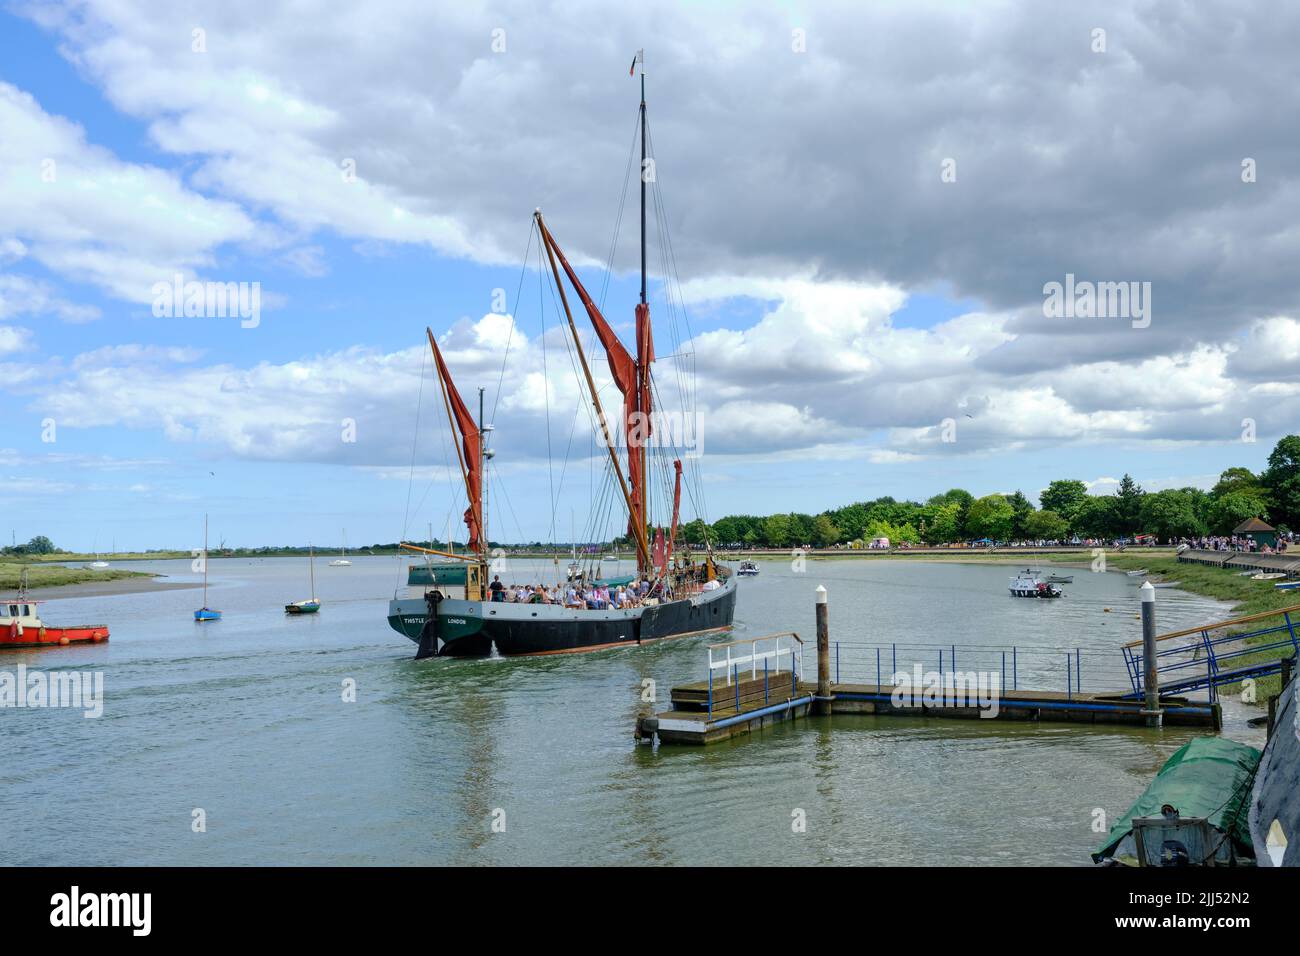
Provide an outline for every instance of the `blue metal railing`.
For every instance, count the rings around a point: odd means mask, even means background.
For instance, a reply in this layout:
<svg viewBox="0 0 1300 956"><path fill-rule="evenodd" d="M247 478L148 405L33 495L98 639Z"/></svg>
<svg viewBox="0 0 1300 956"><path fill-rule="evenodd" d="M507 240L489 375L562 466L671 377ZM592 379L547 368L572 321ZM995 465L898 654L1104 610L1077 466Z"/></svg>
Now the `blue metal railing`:
<svg viewBox="0 0 1300 956"><path fill-rule="evenodd" d="M1122 692L1130 682L1126 664L1112 651L1088 650L1078 647L1004 645L888 643L882 644L835 641L832 649L833 679L836 684L873 684L878 687L892 686L899 671L911 674L916 666L943 674L974 671L997 675L1002 691L1017 691L1022 673L1032 689L1064 691L1072 698L1082 693ZM1087 688L1083 679L1085 662L1088 666ZM806 645L804 653L815 653L815 648Z"/></svg>
<svg viewBox="0 0 1300 956"><path fill-rule="evenodd" d="M1186 642L1157 647L1156 670L1161 694L1188 692L1207 688L1212 701L1217 699L1219 687L1240 682L1245 679L1280 672L1283 658L1292 656L1285 653L1266 660L1249 661L1244 659L1272 651L1300 652L1300 639L1288 609L1275 612L1282 616L1282 623L1243 632L1227 633L1212 638L1211 632L1234 625L1236 621L1218 622L1193 631L1177 632L1172 637L1186 637ZM1122 649L1131 689L1127 697L1138 698L1145 694L1145 661L1142 645L1132 644ZM1283 634L1278 640L1268 640L1271 636ZM1256 639L1264 639L1257 643L1248 643ZM1258 619L1267 615L1251 616Z"/></svg>

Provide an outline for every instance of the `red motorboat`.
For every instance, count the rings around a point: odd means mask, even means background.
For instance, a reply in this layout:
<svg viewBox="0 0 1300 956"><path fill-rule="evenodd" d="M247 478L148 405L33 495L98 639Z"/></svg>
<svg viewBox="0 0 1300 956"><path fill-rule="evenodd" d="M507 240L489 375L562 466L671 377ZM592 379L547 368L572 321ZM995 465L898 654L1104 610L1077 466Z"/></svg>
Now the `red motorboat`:
<svg viewBox="0 0 1300 956"><path fill-rule="evenodd" d="M108 640L109 630L106 625L83 625L64 627L50 627L43 622L36 611L38 602L20 597L0 604L0 649L11 649L56 646L64 646L76 643L98 643Z"/></svg>

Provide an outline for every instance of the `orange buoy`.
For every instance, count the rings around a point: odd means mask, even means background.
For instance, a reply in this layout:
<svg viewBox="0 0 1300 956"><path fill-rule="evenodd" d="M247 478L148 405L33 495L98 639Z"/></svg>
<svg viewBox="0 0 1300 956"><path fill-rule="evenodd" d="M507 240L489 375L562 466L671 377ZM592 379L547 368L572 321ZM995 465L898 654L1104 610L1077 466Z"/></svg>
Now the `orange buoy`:
<svg viewBox="0 0 1300 956"><path fill-rule="evenodd" d="M58 642L61 646L65 646L69 645L70 641L66 636L60 637Z"/></svg>

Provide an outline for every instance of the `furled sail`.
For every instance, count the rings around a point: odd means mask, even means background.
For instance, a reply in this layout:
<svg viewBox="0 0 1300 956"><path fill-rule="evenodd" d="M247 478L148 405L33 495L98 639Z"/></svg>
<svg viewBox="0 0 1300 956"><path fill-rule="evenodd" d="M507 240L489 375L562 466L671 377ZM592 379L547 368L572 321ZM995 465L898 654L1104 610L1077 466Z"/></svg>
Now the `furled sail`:
<svg viewBox="0 0 1300 956"><path fill-rule="evenodd" d="M484 543L482 539L481 493L482 475L481 435L477 424L461 398L450 376L432 331L426 328L448 413L462 437L460 453L462 470L469 502L469 506L464 513L464 520L468 530L468 545L471 550L482 550Z"/></svg>
<svg viewBox="0 0 1300 956"><path fill-rule="evenodd" d="M671 565L671 560L679 525L682 470L682 463L680 459L674 459L675 476L671 528L667 544L667 563Z"/></svg>

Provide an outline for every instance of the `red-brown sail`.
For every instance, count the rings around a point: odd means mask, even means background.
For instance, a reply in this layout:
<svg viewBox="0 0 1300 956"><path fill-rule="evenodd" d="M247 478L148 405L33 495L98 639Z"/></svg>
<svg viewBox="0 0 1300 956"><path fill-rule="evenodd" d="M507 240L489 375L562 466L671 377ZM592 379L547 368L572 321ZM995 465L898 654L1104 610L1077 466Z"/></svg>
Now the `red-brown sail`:
<svg viewBox="0 0 1300 956"><path fill-rule="evenodd" d="M464 514L464 520L468 529L468 547L472 550L482 550L481 491L481 437L477 424L461 398L451 378L432 332L426 328L449 413L462 436L462 452L461 463L469 504Z"/></svg>
<svg viewBox="0 0 1300 956"><path fill-rule="evenodd" d="M639 362L633 359L592 300L557 244L548 234L549 243L585 308L598 337L606 352L609 369L615 383L623 397L623 425L626 442L631 504L629 519L629 535L640 539L637 529L645 527L644 444L650 433L649 397L650 393L648 361L653 361L653 349L647 305L637 305L637 339Z"/></svg>
<svg viewBox="0 0 1300 956"><path fill-rule="evenodd" d="M667 563L671 565L671 560L679 523L680 503L682 471L682 462L678 459L674 459L675 475L673 505L671 528L667 544Z"/></svg>

